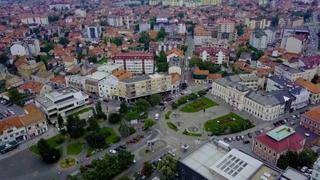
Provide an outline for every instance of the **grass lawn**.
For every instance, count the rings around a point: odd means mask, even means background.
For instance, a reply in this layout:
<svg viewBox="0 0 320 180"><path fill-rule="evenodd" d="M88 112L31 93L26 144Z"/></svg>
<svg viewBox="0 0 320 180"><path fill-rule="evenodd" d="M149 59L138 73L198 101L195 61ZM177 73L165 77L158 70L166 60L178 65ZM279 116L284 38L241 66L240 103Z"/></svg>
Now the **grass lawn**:
<svg viewBox="0 0 320 180"><path fill-rule="evenodd" d="M199 137L203 135L201 133L197 133L185 131L184 130L183 134L189 136Z"/></svg>
<svg viewBox="0 0 320 180"><path fill-rule="evenodd" d="M172 111L167 111L165 115L165 119L170 119L170 114L171 116Z"/></svg>
<svg viewBox="0 0 320 180"><path fill-rule="evenodd" d="M190 103L189 103L181 108L180 111L184 112L189 113L197 112L202 110L205 109L218 105L218 104L211 100L211 99L204 97L201 98L196 100Z"/></svg>
<svg viewBox="0 0 320 180"><path fill-rule="evenodd" d="M77 142L76 143L68 144L67 149L67 154L70 155L77 155L81 153L83 147L83 143Z"/></svg>
<svg viewBox="0 0 320 180"><path fill-rule="evenodd" d="M106 140L107 144L111 144L119 142L121 138L120 137L115 131L113 128L109 127L105 127L100 130L104 135L106 138Z"/></svg>
<svg viewBox="0 0 320 180"><path fill-rule="evenodd" d="M56 148L60 145L65 141L65 137L63 135L59 134L57 135L52 137L48 139L47 140L48 144L52 147ZM38 149L36 144L32 146L31 145L30 149L33 153L38 154L39 154Z"/></svg>
<svg viewBox="0 0 320 180"><path fill-rule="evenodd" d="M88 107L83 109L82 109L79 111L74 113L73 115L77 116L84 113L89 111L94 109L92 107Z"/></svg>
<svg viewBox="0 0 320 180"><path fill-rule="evenodd" d="M173 130L176 131L178 131L178 128L175 124L171 122L167 122L168 127Z"/></svg>
<svg viewBox="0 0 320 180"><path fill-rule="evenodd" d="M254 126L249 120L245 119L240 116L232 112L228 114L217 118L212 120L208 120L204 125L205 130L212 133L214 135L222 135L235 133L254 127Z"/></svg>
<svg viewBox="0 0 320 180"><path fill-rule="evenodd" d="M108 59L104 57L105 58L103 58L96 63L100 64L107 64L108 60Z"/></svg>

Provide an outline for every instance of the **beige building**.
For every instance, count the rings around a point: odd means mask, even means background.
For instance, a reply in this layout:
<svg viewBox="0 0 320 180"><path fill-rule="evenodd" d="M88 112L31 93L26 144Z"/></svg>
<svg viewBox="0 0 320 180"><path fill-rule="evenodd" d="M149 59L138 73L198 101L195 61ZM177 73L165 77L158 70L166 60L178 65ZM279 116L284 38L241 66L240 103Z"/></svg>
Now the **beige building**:
<svg viewBox="0 0 320 180"><path fill-rule="evenodd" d="M141 97L148 96L154 94L162 93L167 92L171 92L172 86L172 84L171 75L155 74L151 75L147 75L139 76L132 77L132 78L119 81L117 88L114 95L115 96L122 100L126 100L127 101L135 99Z"/></svg>
<svg viewBox="0 0 320 180"><path fill-rule="evenodd" d="M17 67L18 71L23 79L31 79L32 74L36 73L40 73L45 72L47 71L44 63L42 62L29 61L26 63L24 63L18 66Z"/></svg>
<svg viewBox="0 0 320 180"><path fill-rule="evenodd" d="M304 79L300 78L296 80L295 83L307 89L310 93L309 100L310 104L316 104L320 103L320 85L318 84L314 84Z"/></svg>
<svg viewBox="0 0 320 180"><path fill-rule="evenodd" d="M284 102L279 100L274 94L269 93L269 94L258 91L255 91L258 83L258 79L252 78L241 78L236 75L234 76L230 76L218 79L213 82L212 87L212 94L221 98L227 103L232 106L232 107L241 111L243 110L246 111L254 116L263 120L268 121L272 120L280 116L284 111Z"/></svg>

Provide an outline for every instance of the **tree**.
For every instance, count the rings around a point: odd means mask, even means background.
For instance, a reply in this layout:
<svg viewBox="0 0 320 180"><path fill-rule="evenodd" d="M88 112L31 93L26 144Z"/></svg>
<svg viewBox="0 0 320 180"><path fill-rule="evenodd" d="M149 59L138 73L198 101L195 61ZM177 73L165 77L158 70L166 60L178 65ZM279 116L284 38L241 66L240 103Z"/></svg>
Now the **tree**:
<svg viewBox="0 0 320 180"><path fill-rule="evenodd" d="M286 169L289 166L296 169L300 169L301 167L306 166L310 168L312 167L318 156L317 153L316 153L309 149L305 149L300 153L299 154L295 152L289 151L285 154L280 156L280 157L277 162L277 166L282 169Z"/></svg>
<svg viewBox="0 0 320 180"><path fill-rule="evenodd" d="M158 33L157 32L156 40L159 41L163 41L166 36L166 32L164 28L165 27L161 27Z"/></svg>
<svg viewBox="0 0 320 180"><path fill-rule="evenodd" d="M113 37L115 38L111 38L110 41L112 43L116 45L117 46L121 46L123 43L123 38L121 37Z"/></svg>
<svg viewBox="0 0 320 180"><path fill-rule="evenodd" d="M92 63L97 63L97 59L96 56L90 56L88 59L89 62Z"/></svg>
<svg viewBox="0 0 320 180"><path fill-rule="evenodd" d="M124 114L128 112L128 107L126 102L124 101L122 101L120 105L119 113L122 114Z"/></svg>
<svg viewBox="0 0 320 180"><path fill-rule="evenodd" d="M70 115L69 117L68 115L67 122L67 126L66 124L68 135L69 133L70 137L74 138L78 138L82 136L84 134L84 130L85 122L84 120L80 120L78 116Z"/></svg>
<svg viewBox="0 0 320 180"><path fill-rule="evenodd" d="M144 45L144 50L147 50L145 51L149 50L149 46L151 39L149 33L145 31L141 32L140 34L138 42L141 43L145 44Z"/></svg>
<svg viewBox="0 0 320 180"><path fill-rule="evenodd" d="M153 171L153 169L152 164L148 162L144 162L143 167L141 171L142 175L146 176L148 178L152 175Z"/></svg>
<svg viewBox="0 0 320 180"><path fill-rule="evenodd" d="M53 163L57 162L60 159L61 155L60 151L57 149L50 146L46 140L42 139L40 139L37 144L37 147L39 151L39 154L42 158L44 162L49 163Z"/></svg>
<svg viewBox="0 0 320 180"><path fill-rule="evenodd" d="M120 150L122 151L118 152L117 159L118 157L118 165L121 171L122 170L127 169L129 167L133 164L134 156L135 155L133 155L129 152L124 150Z"/></svg>
<svg viewBox="0 0 320 180"><path fill-rule="evenodd" d="M57 118L58 126L60 130L64 128L64 121L61 115L59 114Z"/></svg>
<svg viewBox="0 0 320 180"><path fill-rule="evenodd" d="M172 180L176 179L176 174L178 166L177 165L177 160L175 160L172 156L168 155L166 156L165 156L163 160L159 162L157 168L162 174L165 178L167 180Z"/></svg>
<svg viewBox="0 0 320 180"><path fill-rule="evenodd" d="M60 37L59 40L59 44L63 45L65 48L69 43L70 41L65 37Z"/></svg>
<svg viewBox="0 0 320 180"><path fill-rule="evenodd" d="M9 57L5 54L1 54L0 57L0 64L7 65L7 64L9 61Z"/></svg>
<svg viewBox="0 0 320 180"><path fill-rule="evenodd" d="M100 129L100 127L97 121L94 117L92 117L87 121L89 122L89 126L87 127L87 131L93 131L98 132Z"/></svg>
<svg viewBox="0 0 320 180"><path fill-rule="evenodd" d="M12 88L14 89L10 89L8 92L9 94L9 98L12 103L22 106L24 105L27 97L28 96L24 94L19 92L16 88Z"/></svg>
<svg viewBox="0 0 320 180"><path fill-rule="evenodd" d="M146 130L153 126L156 122L152 119L146 119L144 122L144 124L143 129Z"/></svg>
<svg viewBox="0 0 320 180"><path fill-rule="evenodd" d="M105 137L101 134L99 134L96 132L91 132L90 134L85 137L87 138L85 138L89 146L93 148L104 148L106 145Z"/></svg>
<svg viewBox="0 0 320 180"><path fill-rule="evenodd" d="M59 20L59 16L53 15L51 16L49 16L48 19L49 23L55 22Z"/></svg>
<svg viewBox="0 0 320 180"><path fill-rule="evenodd" d="M317 84L317 82L319 79L319 75L317 74L316 73L311 81L312 83Z"/></svg>
<svg viewBox="0 0 320 180"><path fill-rule="evenodd" d="M168 70L168 64L165 52L163 51L162 51L158 54L160 55L155 57L156 63L157 68L158 72L167 72Z"/></svg>
<svg viewBox="0 0 320 180"><path fill-rule="evenodd" d="M95 108L96 110L97 115L96 115L98 119L106 119L106 115L102 110L101 103L99 100L96 104Z"/></svg>
<svg viewBox="0 0 320 180"><path fill-rule="evenodd" d="M271 20L271 26L274 27L278 26L279 21L279 17L277 16L273 16Z"/></svg>
<svg viewBox="0 0 320 180"><path fill-rule="evenodd" d="M115 124L121 121L122 117L120 114L116 113L112 113L110 114L108 119L111 124Z"/></svg>
<svg viewBox="0 0 320 180"><path fill-rule="evenodd" d="M126 151L121 151L115 156L111 156L107 154L106 154L104 158L100 160L95 160L94 159L93 164L95 168L93 170L87 171L82 172L82 177L84 180L101 179L113 179L116 175L120 173L125 169L126 169L132 165L134 157L135 156Z"/></svg>
<svg viewBox="0 0 320 180"><path fill-rule="evenodd" d="M149 103L152 105L150 106L155 106L159 104L160 103L162 99L160 95L158 94L154 94L149 97Z"/></svg>
<svg viewBox="0 0 320 180"><path fill-rule="evenodd" d="M148 111L150 107L150 103L144 99L140 99L135 103L135 107L136 109L139 113L146 112Z"/></svg>
<svg viewBox="0 0 320 180"><path fill-rule="evenodd" d="M244 28L242 24L236 26L237 34L238 36L242 36L244 33Z"/></svg>
<svg viewBox="0 0 320 180"><path fill-rule="evenodd" d="M125 138L131 135L130 126L127 122L123 121L122 121L119 127L119 132L122 138L123 137Z"/></svg>

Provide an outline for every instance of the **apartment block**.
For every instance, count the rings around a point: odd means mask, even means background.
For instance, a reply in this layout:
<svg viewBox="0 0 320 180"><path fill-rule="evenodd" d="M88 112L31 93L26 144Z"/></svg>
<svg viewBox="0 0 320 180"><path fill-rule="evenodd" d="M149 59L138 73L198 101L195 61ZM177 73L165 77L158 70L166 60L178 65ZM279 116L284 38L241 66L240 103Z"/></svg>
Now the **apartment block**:
<svg viewBox="0 0 320 180"><path fill-rule="evenodd" d="M154 74L152 75L147 75L137 76L127 79L124 80L120 80L116 90L114 96L118 97L121 100L125 100L127 101L136 99L136 98L148 96L154 94L169 92L171 92L172 86L171 75L158 74Z"/></svg>
<svg viewBox="0 0 320 180"><path fill-rule="evenodd" d="M115 64L121 65L121 69L122 68L135 74L153 74L154 72L154 59L153 54L144 52L128 52L124 53L119 53L115 55L113 59Z"/></svg>

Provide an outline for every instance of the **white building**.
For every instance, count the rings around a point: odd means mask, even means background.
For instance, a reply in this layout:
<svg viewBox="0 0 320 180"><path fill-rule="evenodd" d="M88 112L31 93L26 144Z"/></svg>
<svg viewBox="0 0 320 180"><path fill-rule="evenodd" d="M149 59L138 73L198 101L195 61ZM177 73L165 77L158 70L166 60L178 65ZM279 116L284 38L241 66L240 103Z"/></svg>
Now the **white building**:
<svg viewBox="0 0 320 180"><path fill-rule="evenodd" d="M285 97L281 96L276 93L266 93L254 90L259 80L252 77L247 77L241 78L235 75L236 76L230 76L218 79L213 82L212 87L212 94L221 98L227 103L233 107L241 111L244 110L258 118L268 121L272 120L278 117L285 112ZM255 81L252 85L251 78ZM250 85L252 89L248 88Z"/></svg>
<svg viewBox="0 0 320 180"><path fill-rule="evenodd" d="M258 49L266 49L267 47L267 34L262 30L257 30L253 32L252 31L250 38L250 42L249 40L250 45Z"/></svg>
<svg viewBox="0 0 320 180"><path fill-rule="evenodd" d="M75 11L75 15L78 17L86 17L86 10L82 9L76 9Z"/></svg>
<svg viewBox="0 0 320 180"><path fill-rule="evenodd" d="M33 55L35 56L39 54L40 52L40 47L39 40L31 38L27 38L27 39L22 40L24 41L14 42L13 44L10 48L11 55L14 56L18 55L19 56L24 56Z"/></svg>
<svg viewBox="0 0 320 180"><path fill-rule="evenodd" d="M31 104L24 106L24 114L12 116L7 118L0 121L0 145L2 145L13 141L17 141L18 143L29 139L44 133L48 130L48 125L47 127L46 119L43 113L40 109L35 106Z"/></svg>
<svg viewBox="0 0 320 180"><path fill-rule="evenodd" d="M53 3L49 5L49 9L52 10L52 9L61 10L66 10L71 8L71 5L66 3Z"/></svg>
<svg viewBox="0 0 320 180"><path fill-rule="evenodd" d="M120 27L124 26L124 20L122 16L112 15L108 16L107 19L108 25L115 27Z"/></svg>
<svg viewBox="0 0 320 180"><path fill-rule="evenodd" d="M74 89L70 87L66 87L68 88L58 89L60 90L54 90L42 96L36 98L35 101L36 105L41 108L48 118L54 117L58 115L80 107L85 105L89 103L89 96L81 91L79 90Z"/></svg>
<svg viewBox="0 0 320 180"><path fill-rule="evenodd" d="M113 99L113 95L115 92L117 88L119 81L115 76L111 75L109 75L104 79L98 82L99 90L99 96L108 99Z"/></svg>
<svg viewBox="0 0 320 180"><path fill-rule="evenodd" d="M29 24L27 25L32 24L43 25L47 25L49 24L48 17L43 15L29 14L25 15L23 15L20 20L24 24Z"/></svg>
<svg viewBox="0 0 320 180"><path fill-rule="evenodd" d="M313 166L312 174L310 179L313 180L319 180L320 178L320 156L316 161Z"/></svg>
<svg viewBox="0 0 320 180"><path fill-rule="evenodd" d="M153 74L154 72L154 59L153 54L149 53L141 52L129 52L125 53L119 53L114 56L114 63L120 65L121 65L122 68L135 74Z"/></svg>
<svg viewBox="0 0 320 180"><path fill-rule="evenodd" d="M99 26L86 26L86 37L90 40L96 40L100 38L101 34L101 27Z"/></svg>

